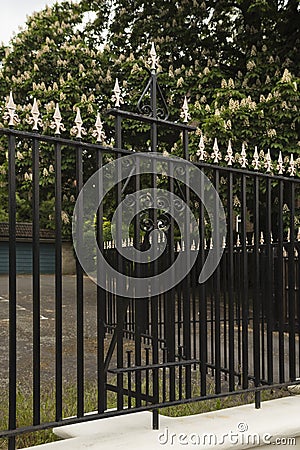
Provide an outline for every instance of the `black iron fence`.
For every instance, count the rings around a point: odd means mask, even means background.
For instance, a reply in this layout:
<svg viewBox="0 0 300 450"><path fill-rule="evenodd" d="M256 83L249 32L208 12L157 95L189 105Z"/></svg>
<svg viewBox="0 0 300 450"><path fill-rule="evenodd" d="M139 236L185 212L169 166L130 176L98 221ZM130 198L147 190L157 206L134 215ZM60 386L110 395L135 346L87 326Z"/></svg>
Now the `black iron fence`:
<svg viewBox="0 0 300 450"><path fill-rule="evenodd" d="M280 154L278 163L273 165L268 153L263 163L255 150L252 163L248 162L245 147L236 162L230 145L222 166L220 150L215 145L210 163L201 137L197 161L192 163L206 174L221 199L226 214L227 233L222 242L214 242L204 206L198 197L174 177L142 177L133 171L126 183L118 183L108 203L102 203L97 212L97 237L99 248L111 265L128 276L146 277L157 274L176 261L180 253L186 254L186 263L196 251L196 262L183 280L154 296L150 292L146 298L116 296L113 288L118 278L106 277L106 288L98 285L94 296L95 326L92 332L96 350L94 365L97 383L96 395L97 411L91 412L85 406L85 390L88 380L85 369L87 346L85 278L81 264L77 260L76 279L76 307L73 333L76 337L76 414L72 417L65 417L63 388L65 383L63 310L64 304L62 265L62 216L63 176L62 165L66 153L75 153L76 192L78 196L87 178L85 173L86 155L92 155L95 169L103 167L109 159L117 159L131 153L122 142L122 119L148 123L151 140L150 158L175 164L170 156L151 153L159 150L157 138L160 127L173 128L182 134L182 158L189 161L189 134L196 129L187 125L186 102L183 117L185 123L176 123L161 119L156 102L157 83L154 59L149 81L150 107L136 114L119 109L120 91L115 89L116 108L108 112L115 117L115 147L109 147L102 143L102 124L96 123L96 144L81 141L82 124L79 111L76 118L77 140L59 137L61 118L55 118L56 136L43 135L38 132L39 112L35 105L33 109L33 132L15 130L15 106L11 96L8 106L9 128L0 129L8 153L9 263L9 296L8 329L3 346L8 358L8 404L9 418L6 430L1 431L0 437L8 440L9 449L15 449L16 437L22 434L64 425L146 410L153 410L153 427L158 428L158 410L163 407L252 391L256 393L256 406L259 407L261 389L286 386L300 377L299 264L300 240L297 218L299 205L300 183L293 158L286 164ZM32 420L26 425L20 425L17 401L18 385L23 376L18 370L19 345L16 258L16 233L17 195L21 180L16 169L16 152L22 149L23 142L29 143L32 155L32 246L33 262L32 285L32 332L27 334L32 347L32 361L29 378L32 383ZM104 240L103 221L107 207L118 206L124 198L135 190L157 187L160 183L173 193L177 193L195 213L199 230L199 240L180 237L173 217L163 217L149 207L147 217L137 215L133 221L131 237L120 244L124 247L133 247L142 251L152 245L150 235L154 228L160 229L161 244L167 245L164 252L157 262L139 264L123 258L115 248L115 242ZM41 418L43 382L43 371L41 360L43 345L41 328L40 221L40 178L44 148L53 153L55 210L55 244L56 252L54 333L54 372L55 410L53 416L45 420ZM198 278L209 251L214 246L222 247L224 251L219 264L210 278L199 285ZM108 410L107 395L112 392L115 396L115 408ZM90 254L97 271L101 271L95 254ZM261 162L266 169L264 173L257 171ZM167 220L161 228L158 224L159 220Z"/></svg>

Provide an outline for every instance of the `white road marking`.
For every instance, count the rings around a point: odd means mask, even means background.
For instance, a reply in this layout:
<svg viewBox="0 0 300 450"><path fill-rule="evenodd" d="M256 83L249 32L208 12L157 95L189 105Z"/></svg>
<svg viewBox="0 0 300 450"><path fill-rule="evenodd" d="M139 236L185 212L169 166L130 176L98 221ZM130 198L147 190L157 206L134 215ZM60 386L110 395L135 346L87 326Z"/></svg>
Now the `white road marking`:
<svg viewBox="0 0 300 450"><path fill-rule="evenodd" d="M16 308L19 311L26 311L30 313L33 313L26 308L18 304L17 303ZM2 297L0 297L0 303L9 303L9 300ZM46 317L41 314L40 316L40 320L48 320L48 317Z"/></svg>

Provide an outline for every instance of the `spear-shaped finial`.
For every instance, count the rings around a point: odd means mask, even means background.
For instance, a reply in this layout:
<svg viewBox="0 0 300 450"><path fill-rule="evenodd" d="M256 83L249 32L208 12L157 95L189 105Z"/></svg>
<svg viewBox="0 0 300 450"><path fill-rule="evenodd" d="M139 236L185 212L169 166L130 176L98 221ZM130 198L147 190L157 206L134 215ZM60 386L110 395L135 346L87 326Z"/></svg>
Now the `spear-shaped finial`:
<svg viewBox="0 0 300 450"><path fill-rule="evenodd" d="M245 167L249 164L248 163L246 152L245 144L243 142L242 146L241 157L239 159L240 164L242 168L247 168Z"/></svg>
<svg viewBox="0 0 300 450"><path fill-rule="evenodd" d="M187 123L190 118L189 109L186 95L184 101L182 108L182 111L180 115L180 116L183 120L184 123Z"/></svg>
<svg viewBox="0 0 300 450"><path fill-rule="evenodd" d="M77 107L77 111L75 121L75 125L71 130L71 134L77 138L75 139L81 139L82 137L82 135L86 135L87 133L85 129L82 125L83 125L83 122L81 116L80 109L81 108Z"/></svg>
<svg viewBox="0 0 300 450"><path fill-rule="evenodd" d="M272 168L272 162L270 152L269 148L265 157L265 165L266 171L267 173L271 172Z"/></svg>
<svg viewBox="0 0 300 450"><path fill-rule="evenodd" d="M159 58L157 55L155 47L154 42L152 42L150 53L150 58L149 62L151 65L151 70L156 70L158 64Z"/></svg>
<svg viewBox="0 0 300 450"><path fill-rule="evenodd" d="M97 116L95 124L95 129L92 134L93 136L93 137L97 138L97 142L102 142L107 138L103 129L103 125L101 120L100 113L98 113Z"/></svg>
<svg viewBox="0 0 300 450"><path fill-rule="evenodd" d="M3 118L4 120L8 120L8 126L11 127L12 127L20 122L20 120L18 116L15 111L16 111L16 106L14 102L12 92L10 92L9 98L7 103L6 106L7 111L4 116Z"/></svg>
<svg viewBox="0 0 300 450"><path fill-rule="evenodd" d="M31 117L27 120L28 123L33 125L32 130L34 131L38 131L38 127L43 125L41 118L40 117L39 118L40 114L37 101L35 97L34 100L33 105L31 111Z"/></svg>
<svg viewBox="0 0 300 450"><path fill-rule="evenodd" d="M280 175L282 175L284 171L284 167L282 155L282 153L280 150L279 154L277 168L279 176Z"/></svg>
<svg viewBox="0 0 300 450"><path fill-rule="evenodd" d="M218 163L222 158L222 156L218 146L217 138L215 138L213 147L213 151L211 155L212 159L213 157L213 162L218 164Z"/></svg>
<svg viewBox="0 0 300 450"><path fill-rule="evenodd" d="M259 170L260 164L258 150L257 146L255 146L254 152L253 156L252 165L254 168L254 170Z"/></svg>
<svg viewBox="0 0 300 450"><path fill-rule="evenodd" d="M291 176L295 176L296 174L296 167L293 154L291 154L290 158L288 171L290 175Z"/></svg>
<svg viewBox="0 0 300 450"><path fill-rule="evenodd" d="M231 167L234 161L233 149L232 148L231 140L229 139L227 151L227 153L225 157L225 161L227 161L227 165Z"/></svg>
<svg viewBox="0 0 300 450"><path fill-rule="evenodd" d="M118 78L116 78L113 92L112 101L116 102L115 103L115 107L117 108L121 107L119 106L124 103L123 97L122 97L120 88L118 80Z"/></svg>
<svg viewBox="0 0 300 450"><path fill-rule="evenodd" d="M62 118L59 107L59 105L57 102L53 118L54 120L51 122L50 127L51 129L55 129L55 135L60 135L61 130L62 131L65 131L65 128L62 122Z"/></svg>
<svg viewBox="0 0 300 450"><path fill-rule="evenodd" d="M200 140L196 154L199 158L200 161L204 161L207 155L206 156L204 140L203 134L201 134L200 139Z"/></svg>

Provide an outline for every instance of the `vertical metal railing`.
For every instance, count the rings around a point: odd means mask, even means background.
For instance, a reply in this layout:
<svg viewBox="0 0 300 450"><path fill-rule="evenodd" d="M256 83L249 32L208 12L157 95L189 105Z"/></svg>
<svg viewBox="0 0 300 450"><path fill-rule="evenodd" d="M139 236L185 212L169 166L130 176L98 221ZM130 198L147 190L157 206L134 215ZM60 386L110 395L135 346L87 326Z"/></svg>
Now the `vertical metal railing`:
<svg viewBox="0 0 300 450"><path fill-rule="evenodd" d="M17 301L16 276L17 275L16 260L16 140L14 134L9 134L8 139L8 162L9 166L8 187L9 194L8 199L9 221L9 302L9 412L8 427L10 431L16 429L17 409L16 393L17 387L17 307L16 309ZM15 450L15 436L9 437L9 450Z"/></svg>
<svg viewBox="0 0 300 450"><path fill-rule="evenodd" d="M55 155L55 342L56 358L55 362L56 410L56 421L62 420L62 370L62 354L63 350L62 345L62 335L63 331L62 314L63 293L62 288L62 220L61 216L62 212L62 172L61 167L62 163L61 158L61 145L57 142L54 149Z"/></svg>
<svg viewBox="0 0 300 450"><path fill-rule="evenodd" d="M253 353L254 375L254 383L257 388L260 384L261 363L260 358L261 353L260 348L260 320L261 310L260 303L261 299L260 284L260 249L259 245L260 233L260 219L259 196L260 185L258 176L255 176L253 181L254 187L254 242L253 251L254 249L254 257L253 261L254 267L254 271L253 302ZM255 404L256 408L260 408L260 394L258 391L255 395Z"/></svg>
<svg viewBox="0 0 300 450"><path fill-rule="evenodd" d="M77 319L77 417L84 417L84 296L83 273L83 269L78 259L76 261L76 297ZM76 147L76 195L78 196L82 189L83 185L83 150L81 146ZM82 239L83 235L83 206L82 199L80 201L78 219L76 232L76 236L78 240L78 246L83 245Z"/></svg>
<svg viewBox="0 0 300 450"><path fill-rule="evenodd" d="M33 270L32 274L33 292L33 424L37 426L40 422L40 339L40 335L41 331L40 326L40 242L40 222L39 205L40 201L39 178L39 142L34 136L32 144L32 153L33 197L33 262L32 266Z"/></svg>

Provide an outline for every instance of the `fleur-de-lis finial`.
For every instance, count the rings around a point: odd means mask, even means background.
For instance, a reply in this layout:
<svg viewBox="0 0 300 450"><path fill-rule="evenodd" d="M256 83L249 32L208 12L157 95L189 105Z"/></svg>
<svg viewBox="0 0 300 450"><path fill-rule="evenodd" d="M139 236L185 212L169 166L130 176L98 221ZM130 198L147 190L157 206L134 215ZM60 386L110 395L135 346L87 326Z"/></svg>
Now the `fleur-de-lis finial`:
<svg viewBox="0 0 300 450"><path fill-rule="evenodd" d="M20 120L18 116L15 111L16 111L16 106L14 102L12 92L10 92L9 98L7 103L6 106L7 111L4 116L3 119L9 121L8 124L9 127L12 127L20 122Z"/></svg>
<svg viewBox="0 0 300 450"><path fill-rule="evenodd" d="M295 176L296 174L296 165L295 163L293 154L291 154L290 158L288 171L290 175L291 176Z"/></svg>
<svg viewBox="0 0 300 450"><path fill-rule="evenodd" d="M284 167L282 155L282 153L280 150L279 154L277 167L276 167L278 171L278 174L281 175L282 175L284 171Z"/></svg>
<svg viewBox="0 0 300 450"><path fill-rule="evenodd" d="M253 156L252 165L254 168L254 170L259 170L260 164L258 150L256 145L255 147Z"/></svg>
<svg viewBox="0 0 300 450"><path fill-rule="evenodd" d="M263 246L264 242L264 236L263 232L261 232L260 237L260 244L262 244Z"/></svg>
<svg viewBox="0 0 300 450"><path fill-rule="evenodd" d="M269 172L271 172L272 168L272 162L269 148L268 151L265 157L265 162L264 166L265 166L267 174Z"/></svg>
<svg viewBox="0 0 300 450"><path fill-rule="evenodd" d="M211 155L212 158L214 163L218 163L222 158L221 151L220 153L217 141L217 138L215 138L213 147L213 151Z"/></svg>
<svg viewBox="0 0 300 450"><path fill-rule="evenodd" d="M32 130L34 131L38 131L38 127L43 125L41 118L39 117L40 115L36 98L35 97L31 111L31 117L26 121L30 124L33 125Z"/></svg>
<svg viewBox="0 0 300 450"><path fill-rule="evenodd" d="M245 167L249 164L248 163L246 152L245 145L243 142L242 146L241 157L239 158L239 162L242 168L247 168Z"/></svg>
<svg viewBox="0 0 300 450"><path fill-rule="evenodd" d="M82 125L83 123L80 112L80 108L78 106L75 120L75 126L71 128L70 134L76 137L76 139L81 139L82 137L82 135L86 135L87 133L85 129Z"/></svg>
<svg viewBox="0 0 300 450"><path fill-rule="evenodd" d="M184 101L182 108L182 111L180 115L180 116L183 120L184 123L187 123L190 118L189 109L186 95Z"/></svg>
<svg viewBox="0 0 300 450"><path fill-rule="evenodd" d="M200 139L199 145L196 154L198 157L200 161L204 161L207 155L206 156L204 140L203 134L201 134Z"/></svg>
<svg viewBox="0 0 300 450"><path fill-rule="evenodd" d="M234 159L232 147L231 140L229 140L228 144L227 153L225 157L225 161L227 161L227 165L230 166L232 166Z"/></svg>
<svg viewBox="0 0 300 450"><path fill-rule="evenodd" d="M59 105L57 102L53 118L54 120L51 122L50 127L51 129L55 129L55 135L60 135L60 132L66 130L62 122L62 118L59 107Z"/></svg>
<svg viewBox="0 0 300 450"><path fill-rule="evenodd" d="M98 113L97 116L95 124L95 129L92 134L93 136L93 137L97 138L97 142L102 142L107 138L103 129L103 125L101 120L100 113Z"/></svg>
<svg viewBox="0 0 300 450"><path fill-rule="evenodd" d="M155 48L154 42L152 42L150 53L150 56L149 63L151 66L151 70L153 70L155 71L158 65L159 57L157 55Z"/></svg>
<svg viewBox="0 0 300 450"><path fill-rule="evenodd" d="M118 78L116 78L116 79L113 92L112 101L116 102L115 103L115 107L118 108L120 107L121 106L119 105L124 103L123 97L121 96L121 92L118 80Z"/></svg>

